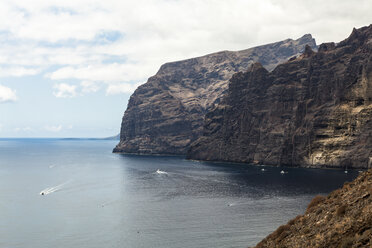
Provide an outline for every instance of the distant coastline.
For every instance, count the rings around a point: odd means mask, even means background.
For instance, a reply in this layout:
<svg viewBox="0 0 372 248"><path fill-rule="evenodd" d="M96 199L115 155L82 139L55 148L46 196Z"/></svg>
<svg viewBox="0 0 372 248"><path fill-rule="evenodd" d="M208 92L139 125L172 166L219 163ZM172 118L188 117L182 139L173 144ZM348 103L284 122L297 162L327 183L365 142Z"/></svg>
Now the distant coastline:
<svg viewBox="0 0 372 248"><path fill-rule="evenodd" d="M120 140L120 134L117 135L108 137L100 138L59 138L62 140Z"/></svg>
<svg viewBox="0 0 372 248"><path fill-rule="evenodd" d="M3 137L1 138L0 136L0 140L17 140L15 139L24 140L28 140L26 139L33 140L37 139L42 140L52 140L50 139L57 140L120 140L120 134L117 135L108 137L100 138L87 138L69 137L65 138L49 137Z"/></svg>

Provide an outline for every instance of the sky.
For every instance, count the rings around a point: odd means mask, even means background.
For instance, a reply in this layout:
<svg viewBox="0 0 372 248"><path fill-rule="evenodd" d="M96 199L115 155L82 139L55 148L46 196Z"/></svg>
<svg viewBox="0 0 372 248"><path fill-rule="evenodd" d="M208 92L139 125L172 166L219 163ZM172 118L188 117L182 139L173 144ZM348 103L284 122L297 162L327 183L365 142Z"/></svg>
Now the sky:
<svg viewBox="0 0 372 248"><path fill-rule="evenodd" d="M130 96L138 85L145 83L147 78L155 74L163 63L185 59L223 50L240 50L289 38L296 39L307 33L312 34L318 44L331 41L337 42L347 37L354 27L366 26L372 23L372 1L326 0L251 0L138 0L132 1L102 0L0 0L0 137L105 137L118 134L120 130L121 120Z"/></svg>

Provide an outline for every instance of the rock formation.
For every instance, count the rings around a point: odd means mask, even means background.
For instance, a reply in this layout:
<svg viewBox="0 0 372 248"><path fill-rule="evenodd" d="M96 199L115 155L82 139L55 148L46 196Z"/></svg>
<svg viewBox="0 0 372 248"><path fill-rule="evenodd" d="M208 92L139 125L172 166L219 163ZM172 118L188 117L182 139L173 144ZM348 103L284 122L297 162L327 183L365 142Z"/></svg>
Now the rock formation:
<svg viewBox="0 0 372 248"><path fill-rule="evenodd" d="M224 51L196 58L166 64L162 65L156 75L148 79L147 83L139 87L131 96L122 121L120 142L113 152L119 152L149 154L186 154L190 144L202 134L204 115L209 109L219 102L222 96L226 91L229 80L234 73L247 70L252 63L259 61L269 72L278 64L303 51L306 44L316 49L315 41L310 35L306 35L297 40L288 39L283 41L236 52Z"/></svg>
<svg viewBox="0 0 372 248"><path fill-rule="evenodd" d="M257 245L256 248L274 248L278 247L296 248L303 247L334 248L372 247L372 170L363 173L351 183L345 183L342 189L339 189L333 192L326 197L322 196L315 197L309 205L306 213L291 220L285 225L281 226L274 232L268 236Z"/></svg>
<svg viewBox="0 0 372 248"><path fill-rule="evenodd" d="M235 74L230 81L228 90L223 100L206 115L203 136L193 143L188 154L188 158L202 160L229 161L276 165L319 167L367 167L372 165L372 25L358 29L354 29L350 37L338 44L328 43L320 45L318 52L313 51L308 45L302 55L278 66L270 73L260 63L253 64L248 71Z"/></svg>

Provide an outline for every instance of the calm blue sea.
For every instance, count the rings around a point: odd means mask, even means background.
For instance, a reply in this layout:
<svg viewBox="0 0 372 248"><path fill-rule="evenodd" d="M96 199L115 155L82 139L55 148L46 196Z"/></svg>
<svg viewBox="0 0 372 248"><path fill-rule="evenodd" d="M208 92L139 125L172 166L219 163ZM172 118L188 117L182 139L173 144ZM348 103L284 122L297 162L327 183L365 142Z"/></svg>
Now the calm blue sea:
<svg viewBox="0 0 372 248"><path fill-rule="evenodd" d="M275 229L297 215L303 213L312 197L318 194L325 194L356 177L357 171L346 174L340 170L327 170L288 168L261 167L238 164L195 162L178 157L143 156L112 154L111 152L117 141L86 140L28 139L0 139L0 248L48 248L97 247L160 248L245 247L254 245ZM280 170L286 170L287 174L280 174Z"/></svg>

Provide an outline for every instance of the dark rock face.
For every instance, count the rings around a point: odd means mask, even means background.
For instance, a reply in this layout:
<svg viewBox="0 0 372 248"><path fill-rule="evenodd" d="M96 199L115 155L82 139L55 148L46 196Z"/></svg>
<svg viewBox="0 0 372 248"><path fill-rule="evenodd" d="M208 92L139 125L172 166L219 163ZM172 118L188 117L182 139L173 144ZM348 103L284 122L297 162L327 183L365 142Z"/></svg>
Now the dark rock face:
<svg viewBox="0 0 372 248"><path fill-rule="evenodd" d="M149 154L186 154L190 144L198 138L202 132L205 113L220 101L228 86L228 81L234 73L248 69L252 63L258 61L268 70L272 70L275 66L304 51L306 45L316 48L315 40L310 35L306 35L297 40L288 40L236 52L225 51L187 60L164 64L155 76L149 78L147 82L136 90L130 99L122 121L120 142L113 152L119 152Z"/></svg>
<svg viewBox="0 0 372 248"><path fill-rule="evenodd" d="M281 226L274 232L268 236L257 245L256 248L266 248L285 247L289 248L306 247L322 247L326 248L353 247L372 247L372 170L363 173L357 179L350 183L346 183L342 188L333 192L326 197L322 196L315 197L309 205L305 214L298 216L294 219L290 220L286 225Z"/></svg>
<svg viewBox="0 0 372 248"><path fill-rule="evenodd" d="M278 165L317 167L368 167L372 162L372 25L356 30L355 28L350 37L338 44L330 43L320 45L318 52L313 52L309 46L302 55L276 67L274 71L269 72L259 64L255 64L245 73L237 73L231 78L227 94L222 102L206 115L203 136L192 144L187 158L203 160L229 161Z"/></svg>

